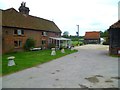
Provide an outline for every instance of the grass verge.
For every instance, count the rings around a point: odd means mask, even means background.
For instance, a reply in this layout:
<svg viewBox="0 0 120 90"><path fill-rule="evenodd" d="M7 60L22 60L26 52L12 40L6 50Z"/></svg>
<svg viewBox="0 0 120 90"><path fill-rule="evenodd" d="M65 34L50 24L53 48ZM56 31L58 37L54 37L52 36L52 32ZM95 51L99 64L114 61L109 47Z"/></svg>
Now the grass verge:
<svg viewBox="0 0 120 90"><path fill-rule="evenodd" d="M66 48L65 53L61 53L61 52L60 50L56 51L57 55L53 56L51 56L51 50L46 50L36 51L22 52L13 53L7 54L2 55L2 74L3 76L6 75L19 71L35 66L46 62L50 61L54 59L59 58L66 55L76 52L77 52L77 50L73 50L73 51L67 49ZM9 67L7 64L8 64L7 56L8 57L10 56L15 56L15 61L16 65L14 66Z"/></svg>
<svg viewBox="0 0 120 90"><path fill-rule="evenodd" d="M109 53L109 56L117 58L120 58L120 56L118 55L110 55Z"/></svg>

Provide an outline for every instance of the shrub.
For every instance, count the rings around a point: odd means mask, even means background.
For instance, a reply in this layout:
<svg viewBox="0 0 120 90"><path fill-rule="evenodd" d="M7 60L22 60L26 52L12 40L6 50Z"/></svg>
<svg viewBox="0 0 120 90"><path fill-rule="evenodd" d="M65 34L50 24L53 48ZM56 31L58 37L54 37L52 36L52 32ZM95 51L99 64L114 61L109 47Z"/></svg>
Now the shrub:
<svg viewBox="0 0 120 90"><path fill-rule="evenodd" d="M103 45L109 45L109 43L107 42L103 42Z"/></svg>
<svg viewBox="0 0 120 90"><path fill-rule="evenodd" d="M52 43L50 43L48 47L50 48L48 49L55 48L56 45Z"/></svg>
<svg viewBox="0 0 120 90"><path fill-rule="evenodd" d="M32 49L35 45L35 41L31 38L28 38L26 41L25 45L24 46L25 51L26 50L30 50L31 47Z"/></svg>

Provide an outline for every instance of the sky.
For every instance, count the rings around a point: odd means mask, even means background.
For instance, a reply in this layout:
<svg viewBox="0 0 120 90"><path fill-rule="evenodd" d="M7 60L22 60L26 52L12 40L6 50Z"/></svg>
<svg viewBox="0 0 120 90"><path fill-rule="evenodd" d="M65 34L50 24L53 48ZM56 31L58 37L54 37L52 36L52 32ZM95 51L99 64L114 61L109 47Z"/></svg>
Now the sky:
<svg viewBox="0 0 120 90"><path fill-rule="evenodd" d="M69 35L76 35L76 33L78 30L77 24L78 26L79 24L79 34L80 36L84 36L86 31L104 31L108 29L109 27L109 26L118 21L118 4L119 0L0 0L0 9L2 9L4 10L12 7L16 9L17 11L20 6L22 2L26 2L26 7L29 7L30 11L29 15L35 16L53 21L55 22L58 27L59 27L62 32L67 31L69 32Z"/></svg>

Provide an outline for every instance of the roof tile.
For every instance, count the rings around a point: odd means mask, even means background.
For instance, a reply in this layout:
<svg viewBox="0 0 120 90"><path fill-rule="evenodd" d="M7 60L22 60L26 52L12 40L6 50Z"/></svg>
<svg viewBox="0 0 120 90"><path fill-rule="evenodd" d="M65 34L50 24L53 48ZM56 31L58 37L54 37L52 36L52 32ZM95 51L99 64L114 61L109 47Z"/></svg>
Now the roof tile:
<svg viewBox="0 0 120 90"><path fill-rule="evenodd" d="M61 32L61 31L53 21L48 20L41 18L29 15L23 14L17 11L13 8L9 8L11 9L3 10L2 11L2 26L15 27L20 28L24 28L38 30L42 30L56 32Z"/></svg>
<svg viewBox="0 0 120 90"><path fill-rule="evenodd" d="M117 21L117 22L110 26L110 28L120 28L120 20Z"/></svg>
<svg viewBox="0 0 120 90"><path fill-rule="evenodd" d="M94 32L86 32L85 35L85 39L99 39L100 37L100 32L92 31Z"/></svg>

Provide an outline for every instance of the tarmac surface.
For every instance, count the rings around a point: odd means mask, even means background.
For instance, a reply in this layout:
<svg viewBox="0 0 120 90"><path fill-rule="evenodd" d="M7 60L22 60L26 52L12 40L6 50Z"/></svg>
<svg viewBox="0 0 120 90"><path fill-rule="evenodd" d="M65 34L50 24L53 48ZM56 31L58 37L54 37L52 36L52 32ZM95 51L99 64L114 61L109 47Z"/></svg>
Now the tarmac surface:
<svg viewBox="0 0 120 90"><path fill-rule="evenodd" d="M75 47L75 49L78 49L78 52L62 57L44 64L21 71L18 72L10 75L4 76L2 79L2 87L5 88L118 88L118 81L120 78L118 75L118 58L110 57L108 54L108 46L98 45L85 45L83 46Z"/></svg>

